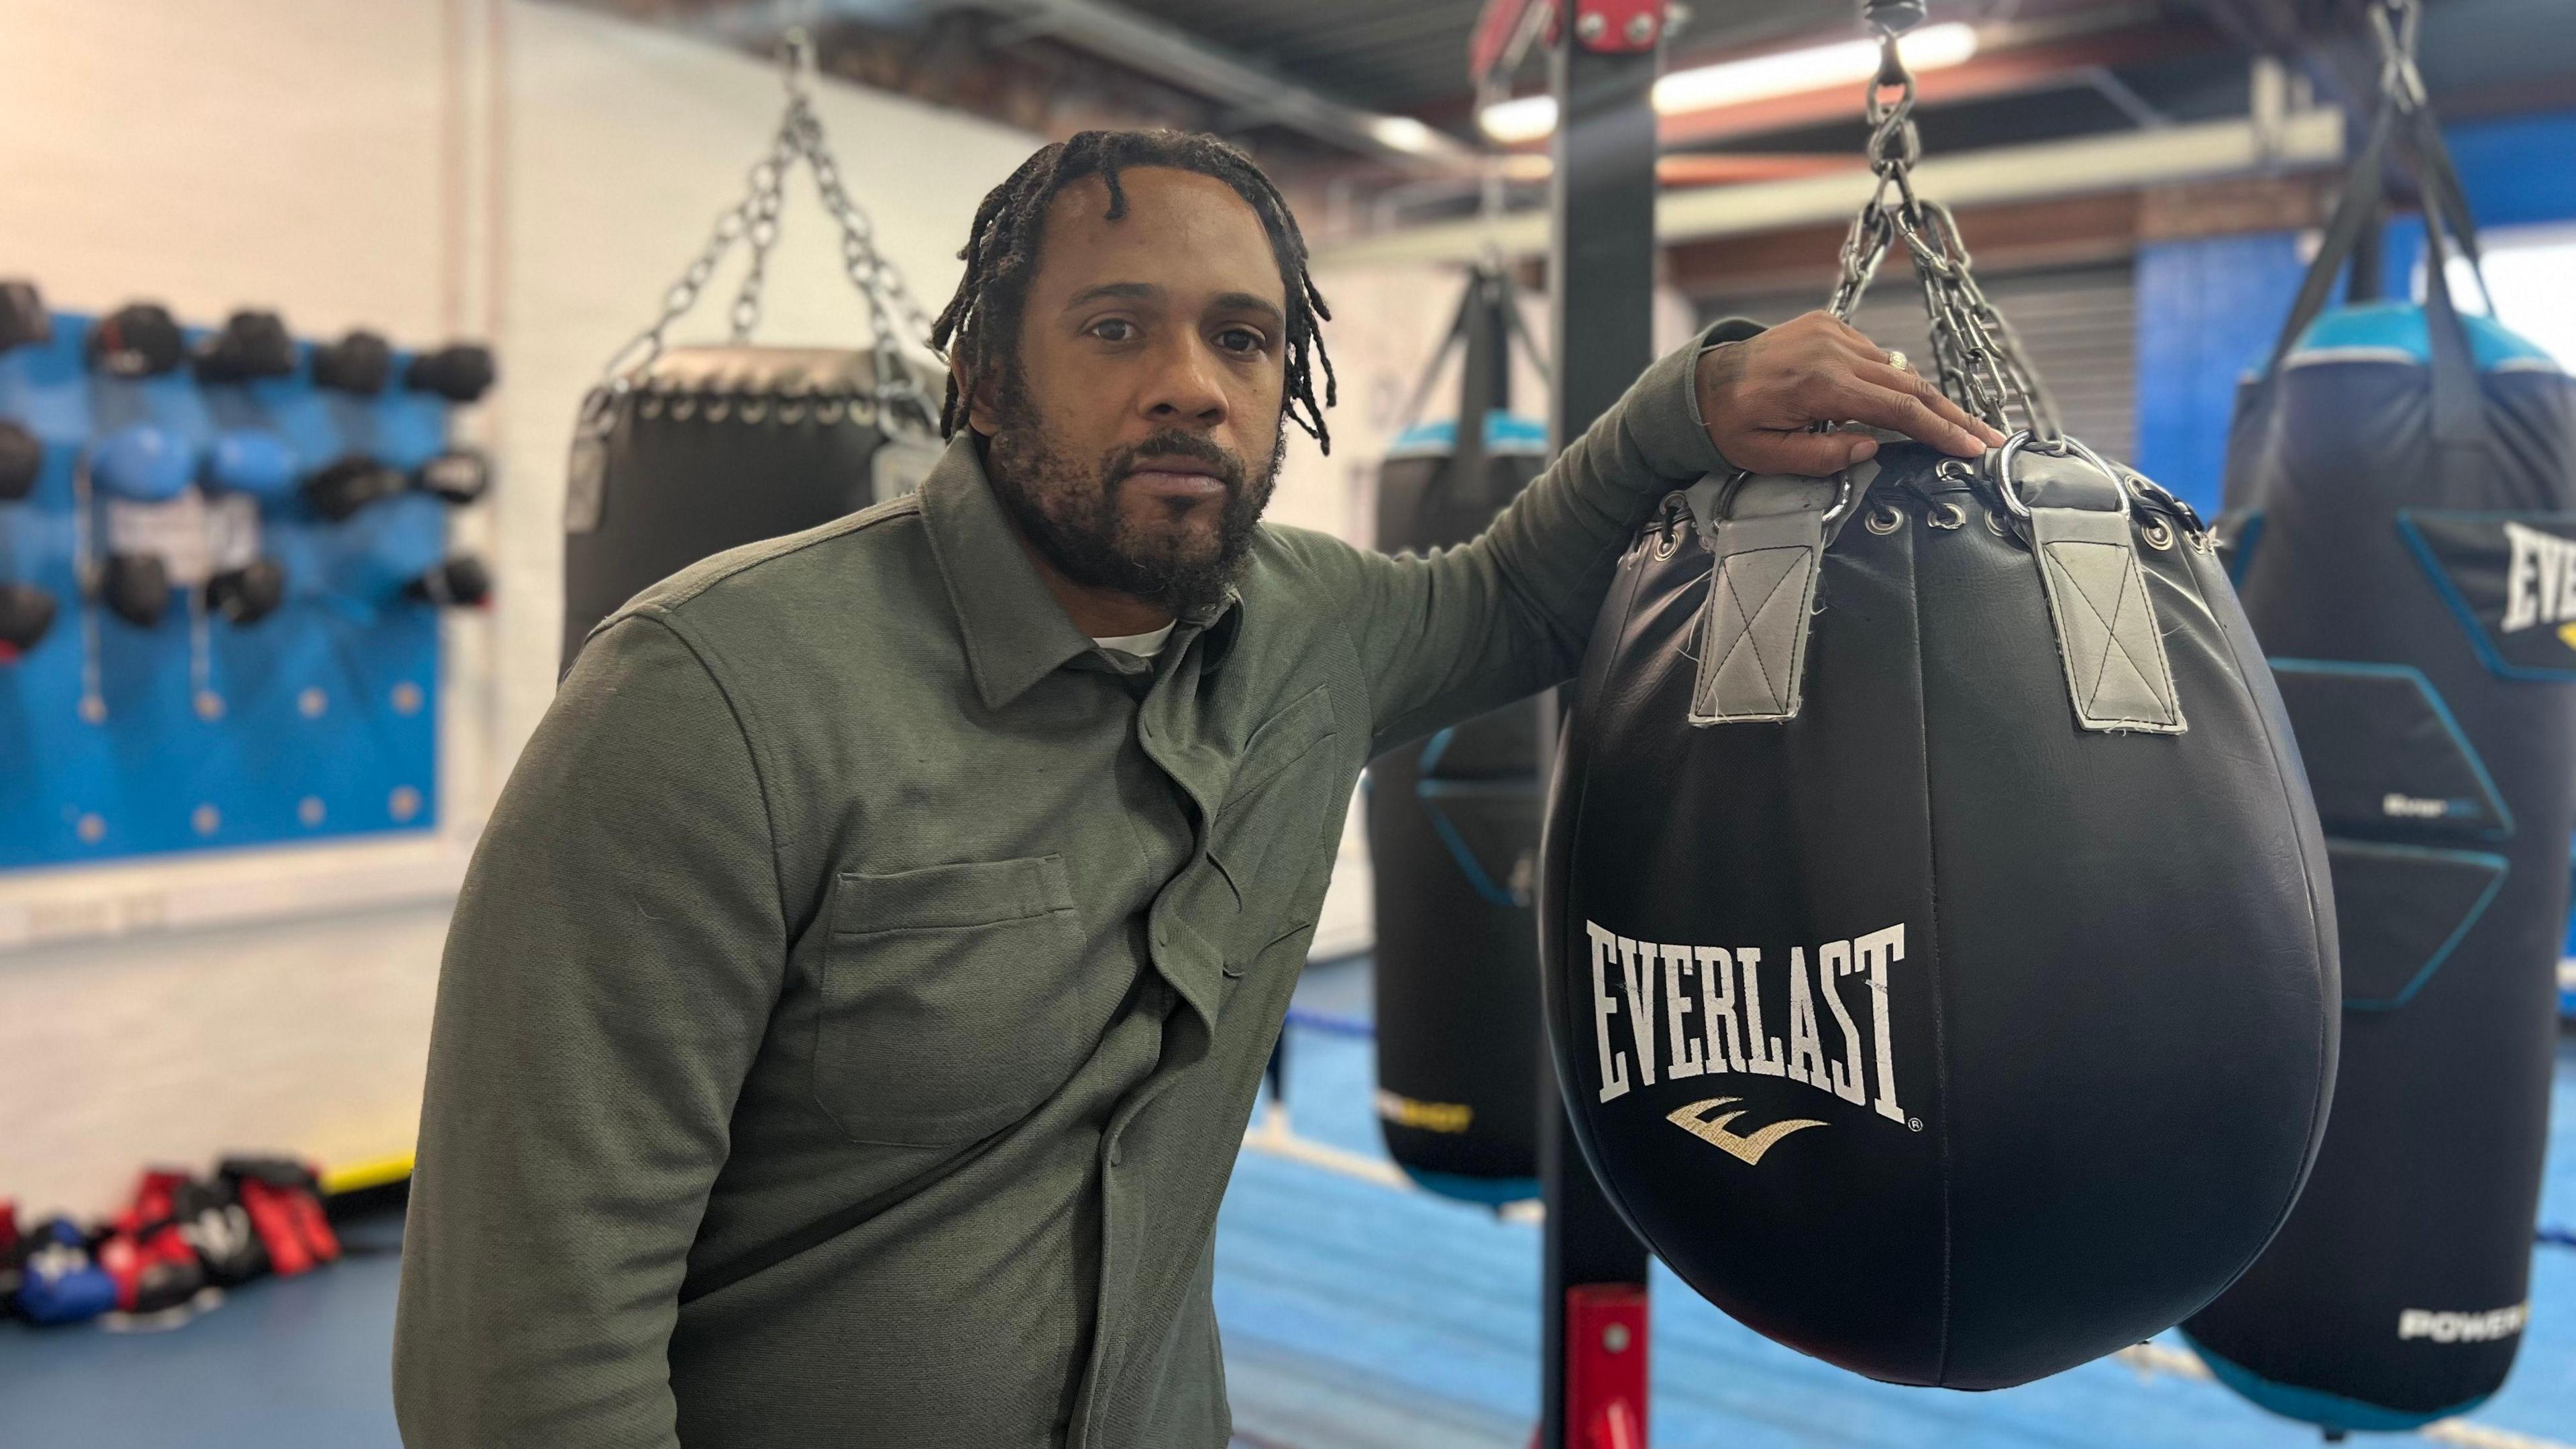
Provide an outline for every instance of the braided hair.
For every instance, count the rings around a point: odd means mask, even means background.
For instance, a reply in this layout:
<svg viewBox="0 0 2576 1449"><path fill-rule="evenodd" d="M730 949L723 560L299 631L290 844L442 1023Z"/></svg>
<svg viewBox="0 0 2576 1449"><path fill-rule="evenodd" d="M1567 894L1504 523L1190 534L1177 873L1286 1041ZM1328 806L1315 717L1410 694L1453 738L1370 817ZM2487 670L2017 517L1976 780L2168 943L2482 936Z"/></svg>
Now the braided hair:
<svg viewBox="0 0 2576 1449"><path fill-rule="evenodd" d="M934 323L931 342L942 355L962 360L970 376L992 376L1014 362L1021 312L1036 266L1045 213L1056 194L1084 176L1099 175L1109 191L1108 220L1124 218L1128 204L1119 175L1123 168L1145 166L1186 170L1223 181L1252 206L1265 228L1287 294L1284 412L1329 452L1329 435L1322 411L1336 402L1335 378L1317 324L1331 315L1307 270L1306 249L1299 227L1274 184L1245 153L1212 136L1161 129L1084 132L1039 150L981 200L960 258L968 265L956 292ZM967 402L952 372L941 416L942 436L951 438L967 417ZM1325 380L1322 406L1316 400L1312 372L1319 363Z"/></svg>

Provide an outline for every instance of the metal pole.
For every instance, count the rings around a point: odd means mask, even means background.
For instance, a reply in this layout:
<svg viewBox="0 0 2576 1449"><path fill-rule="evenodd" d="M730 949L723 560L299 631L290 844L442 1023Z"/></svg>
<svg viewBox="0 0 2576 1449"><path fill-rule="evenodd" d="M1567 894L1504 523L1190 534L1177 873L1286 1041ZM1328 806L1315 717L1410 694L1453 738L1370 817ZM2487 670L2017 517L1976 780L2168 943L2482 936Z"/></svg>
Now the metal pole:
<svg viewBox="0 0 2576 1449"><path fill-rule="evenodd" d="M1559 452L1611 406L1652 360L1652 293L1655 280L1656 118L1650 103L1664 16L1661 6L1573 0L1552 48L1551 79L1559 107L1551 198L1551 443ZM1642 1301L1647 1253L1616 1215L1575 1147L1549 1063L1540 1122L1539 1164L1546 1204L1543 1270L1542 1417L1538 1449L1589 1449L1596 1366L1624 1367L1637 1390L1630 1441L1644 1444ZM1593 1308L1605 1299L1623 1299L1630 1308L1611 1328ZM1584 1363L1569 1394L1570 1351Z"/></svg>

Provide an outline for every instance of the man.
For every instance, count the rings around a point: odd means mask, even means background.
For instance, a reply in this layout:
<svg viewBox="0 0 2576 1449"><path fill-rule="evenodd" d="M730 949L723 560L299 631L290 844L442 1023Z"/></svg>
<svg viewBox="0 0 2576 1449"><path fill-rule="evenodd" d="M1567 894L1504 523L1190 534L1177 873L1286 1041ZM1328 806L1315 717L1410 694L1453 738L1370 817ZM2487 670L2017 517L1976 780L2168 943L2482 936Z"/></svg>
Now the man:
<svg viewBox="0 0 2576 1449"><path fill-rule="evenodd" d="M1766 333L1736 323L1661 361L1477 543L1427 560L1386 558L1260 521L1290 418L1325 439L1312 373L1329 376L1299 230L1275 190L1241 154L1201 136L1091 132L1041 151L983 202L935 340L952 353L948 452L919 493L802 534L722 554L649 589L594 632L498 803L458 905L443 968L406 1249L395 1364L397 1411L413 1449L621 1446L1219 1446L1229 1429L1210 1288L1212 1227L1261 1073L1307 950L1351 789L1373 754L1571 675L1617 554L1662 493L1728 466L1825 474L1875 444L1808 424L1847 419L1898 429L1965 456L2000 440L1842 324L1814 315Z"/></svg>

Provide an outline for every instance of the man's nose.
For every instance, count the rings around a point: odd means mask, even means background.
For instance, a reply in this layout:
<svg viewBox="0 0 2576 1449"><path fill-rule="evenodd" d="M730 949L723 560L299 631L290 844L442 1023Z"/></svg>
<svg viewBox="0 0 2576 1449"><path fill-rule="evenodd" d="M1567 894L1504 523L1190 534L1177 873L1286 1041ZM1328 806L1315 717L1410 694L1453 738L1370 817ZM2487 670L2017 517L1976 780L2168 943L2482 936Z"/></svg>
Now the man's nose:
<svg viewBox="0 0 2576 1449"><path fill-rule="evenodd" d="M1146 418L1159 425L1213 429L1227 417L1226 397L1215 368L1217 360L1204 340L1194 334L1183 334L1171 340L1157 355L1155 369L1143 401Z"/></svg>

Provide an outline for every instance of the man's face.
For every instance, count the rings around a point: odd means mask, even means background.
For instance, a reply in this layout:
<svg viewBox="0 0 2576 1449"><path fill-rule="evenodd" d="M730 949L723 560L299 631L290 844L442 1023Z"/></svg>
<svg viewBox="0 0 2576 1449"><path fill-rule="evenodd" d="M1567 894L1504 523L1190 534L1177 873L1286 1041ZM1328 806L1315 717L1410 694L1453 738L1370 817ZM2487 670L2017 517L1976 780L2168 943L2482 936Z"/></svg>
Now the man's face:
<svg viewBox="0 0 2576 1449"><path fill-rule="evenodd" d="M1178 169L1139 166L1120 172L1127 215L1109 221L1107 187L1097 176L1071 183L1052 201L1022 315L1015 366L972 394L971 426L989 437L989 471L998 494L1045 559L1075 584L1123 592L1180 614L1219 602L1233 578L1275 481L1284 433L1285 298L1279 268L1258 214L1222 180Z"/></svg>

